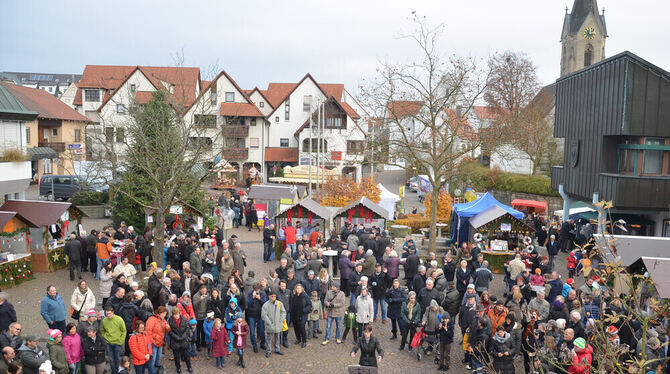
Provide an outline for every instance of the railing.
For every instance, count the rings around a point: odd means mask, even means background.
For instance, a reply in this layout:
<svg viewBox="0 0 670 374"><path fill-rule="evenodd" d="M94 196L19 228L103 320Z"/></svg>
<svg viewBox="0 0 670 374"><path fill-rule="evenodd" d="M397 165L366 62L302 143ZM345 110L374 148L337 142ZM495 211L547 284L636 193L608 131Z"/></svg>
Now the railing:
<svg viewBox="0 0 670 374"><path fill-rule="evenodd" d="M63 152L66 150L66 146L64 142L38 142L38 146L41 147L47 147L51 148L56 152Z"/></svg>
<svg viewBox="0 0 670 374"><path fill-rule="evenodd" d="M249 132L249 126L231 125L226 125L222 126L222 135L225 137L247 137Z"/></svg>
<svg viewBox="0 0 670 374"><path fill-rule="evenodd" d="M246 160L248 157L248 148L224 148L222 151L222 158L226 159L227 160Z"/></svg>

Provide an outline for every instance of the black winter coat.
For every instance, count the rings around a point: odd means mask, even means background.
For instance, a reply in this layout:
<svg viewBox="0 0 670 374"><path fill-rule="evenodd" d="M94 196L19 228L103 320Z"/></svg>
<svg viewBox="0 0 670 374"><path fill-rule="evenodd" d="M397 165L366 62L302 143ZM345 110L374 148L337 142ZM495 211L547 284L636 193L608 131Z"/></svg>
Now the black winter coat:
<svg viewBox="0 0 670 374"><path fill-rule="evenodd" d="M0 306L0 331L4 331L8 329L10 324L17 321L17 317L15 309L13 305L9 301L5 300Z"/></svg>
<svg viewBox="0 0 670 374"><path fill-rule="evenodd" d="M219 297L218 299L214 299L210 298L207 303L207 310L210 311L214 312L215 316L215 318L220 318L223 322L224 316L224 314L226 306L224 303L223 299Z"/></svg>
<svg viewBox="0 0 670 374"><path fill-rule="evenodd" d="M290 307L291 321L294 323L305 323L307 319L307 315L312 311L312 306L311 301L306 292L302 292L300 295L292 294L290 300Z"/></svg>
<svg viewBox="0 0 670 374"><path fill-rule="evenodd" d="M405 261L404 266L405 279L411 282L416 274L417 274L420 261L418 255L414 254L411 254L406 257ZM409 287L409 282L408 285Z"/></svg>
<svg viewBox="0 0 670 374"><path fill-rule="evenodd" d="M369 282L372 287L372 295L373 299L377 300L381 300L385 297L386 291L391 286L392 282L387 272L382 272L378 274L374 272Z"/></svg>
<svg viewBox="0 0 670 374"><path fill-rule="evenodd" d="M396 289L392 287L386 292L386 297L388 304L388 317L392 319L401 319L401 310L403 302L407 301L407 297L405 291L400 287Z"/></svg>
<svg viewBox="0 0 670 374"><path fill-rule="evenodd" d="M365 338L361 337L358 339L351 352L356 353L360 348L361 352L361 356L359 362L359 366L377 367L376 353L383 357L384 353L379 342L376 337L370 336L369 342L366 343Z"/></svg>
<svg viewBox="0 0 670 374"><path fill-rule="evenodd" d="M103 338L98 334L94 340L87 336L84 338L82 338L82 348L84 352L84 364L90 365L94 365L106 362L105 361L106 353L106 344Z"/></svg>
<svg viewBox="0 0 670 374"><path fill-rule="evenodd" d="M170 339L170 348L173 350L183 350L187 349L189 344L188 340L189 334L189 326L188 322L185 318L181 317L179 326L173 317L169 317L168 323L171 329L169 333Z"/></svg>
<svg viewBox="0 0 670 374"><path fill-rule="evenodd" d="M64 252L68 255L70 261L76 262L81 260L81 255L82 247L80 242L76 239L70 239L66 241L64 248Z"/></svg>
<svg viewBox="0 0 670 374"><path fill-rule="evenodd" d="M502 374L514 374L515 370L513 358L514 358L514 348L513 340L509 333L505 333L505 337L501 338L496 334L490 341L490 353L493 358L493 365L497 373ZM499 352L503 354L502 357L498 357ZM507 356L503 355L507 352Z"/></svg>

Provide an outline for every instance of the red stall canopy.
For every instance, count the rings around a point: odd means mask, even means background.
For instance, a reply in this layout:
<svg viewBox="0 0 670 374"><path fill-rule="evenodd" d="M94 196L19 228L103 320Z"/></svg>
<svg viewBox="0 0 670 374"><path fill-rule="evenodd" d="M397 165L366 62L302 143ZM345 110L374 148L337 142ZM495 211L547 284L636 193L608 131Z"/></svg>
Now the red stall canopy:
<svg viewBox="0 0 670 374"><path fill-rule="evenodd" d="M531 200L514 199L511 204L513 208L519 210L523 210L523 208L532 208L531 211L540 212L546 212L548 209L548 203L539 201Z"/></svg>

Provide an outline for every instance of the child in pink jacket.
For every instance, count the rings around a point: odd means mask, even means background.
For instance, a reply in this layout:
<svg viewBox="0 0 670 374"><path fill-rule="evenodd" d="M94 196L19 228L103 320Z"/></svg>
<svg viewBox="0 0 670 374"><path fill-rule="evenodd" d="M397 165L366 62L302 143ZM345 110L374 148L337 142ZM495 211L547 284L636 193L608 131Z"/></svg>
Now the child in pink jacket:
<svg viewBox="0 0 670 374"><path fill-rule="evenodd" d="M78 367L84 356L84 354L79 334L77 334L76 329L76 325L73 323L69 323L66 328L66 333L62 340L62 345L66 353L69 369L70 367L70 372L77 367Z"/></svg>

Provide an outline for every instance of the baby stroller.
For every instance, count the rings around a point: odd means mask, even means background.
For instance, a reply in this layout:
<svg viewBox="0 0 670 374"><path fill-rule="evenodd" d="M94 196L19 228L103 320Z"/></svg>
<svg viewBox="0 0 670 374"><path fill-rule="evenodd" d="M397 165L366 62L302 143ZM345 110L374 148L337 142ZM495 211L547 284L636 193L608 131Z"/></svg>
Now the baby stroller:
<svg viewBox="0 0 670 374"><path fill-rule="evenodd" d="M439 364L439 359L437 354L439 351L439 339L437 334L425 334L423 326L414 336L410 345L416 350L417 361L420 361L424 355L425 356L427 352L432 351L435 357L434 361Z"/></svg>

